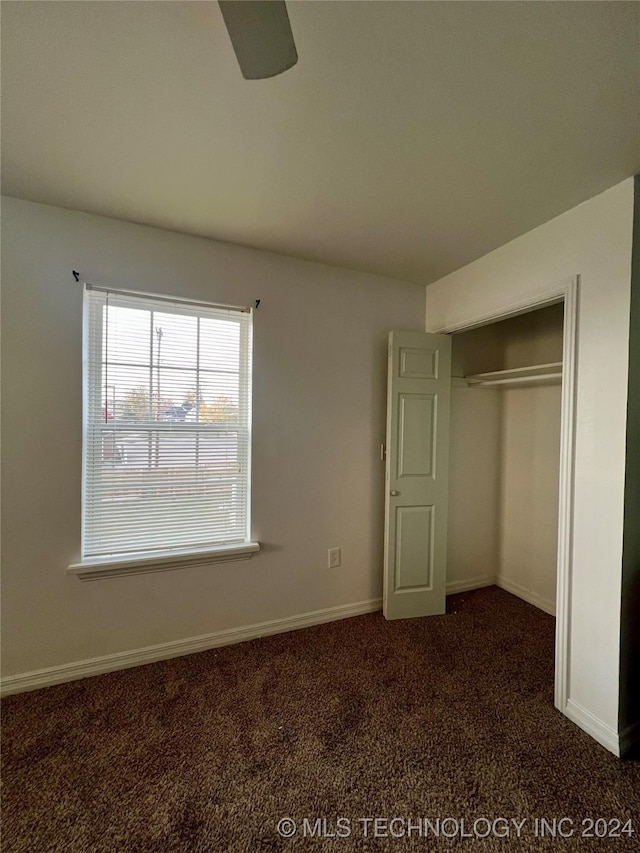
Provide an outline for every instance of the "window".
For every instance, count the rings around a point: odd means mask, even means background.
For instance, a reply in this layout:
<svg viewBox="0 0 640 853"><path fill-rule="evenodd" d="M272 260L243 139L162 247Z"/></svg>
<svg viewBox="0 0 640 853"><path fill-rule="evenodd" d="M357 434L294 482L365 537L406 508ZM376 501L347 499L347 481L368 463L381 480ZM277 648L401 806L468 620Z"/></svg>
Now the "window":
<svg viewBox="0 0 640 853"><path fill-rule="evenodd" d="M85 356L82 561L72 569L92 564L134 563L159 557L184 559L186 554L223 553L258 550L249 537L252 312L139 294L109 291L85 285Z"/></svg>

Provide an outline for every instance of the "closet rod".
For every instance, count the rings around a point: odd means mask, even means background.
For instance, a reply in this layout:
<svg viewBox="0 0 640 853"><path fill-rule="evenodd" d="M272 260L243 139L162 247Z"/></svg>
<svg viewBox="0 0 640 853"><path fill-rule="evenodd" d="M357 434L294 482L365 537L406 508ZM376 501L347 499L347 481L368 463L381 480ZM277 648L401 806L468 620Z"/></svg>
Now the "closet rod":
<svg viewBox="0 0 640 853"><path fill-rule="evenodd" d="M500 386L500 387L534 383L541 384L560 384L562 377L562 373L552 373L548 374L542 374L491 380L479 380L472 377L466 377L467 383L469 387L493 387Z"/></svg>

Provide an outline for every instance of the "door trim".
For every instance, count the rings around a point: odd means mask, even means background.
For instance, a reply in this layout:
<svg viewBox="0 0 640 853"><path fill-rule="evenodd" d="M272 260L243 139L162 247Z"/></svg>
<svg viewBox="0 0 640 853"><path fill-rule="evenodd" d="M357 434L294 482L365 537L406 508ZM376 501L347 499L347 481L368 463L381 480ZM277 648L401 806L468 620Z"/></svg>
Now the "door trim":
<svg viewBox="0 0 640 853"><path fill-rule="evenodd" d="M570 671L570 624L573 574L572 569L573 541L575 431L575 410L578 354L577 339L580 284L580 275L574 275L539 295L514 303L496 303L491 310L449 326L429 328L429 332L449 334L482 326L560 302L564 302L563 341L563 371L561 397L561 416L559 494L556 607L555 672L554 705L563 713L567 714L568 691Z"/></svg>

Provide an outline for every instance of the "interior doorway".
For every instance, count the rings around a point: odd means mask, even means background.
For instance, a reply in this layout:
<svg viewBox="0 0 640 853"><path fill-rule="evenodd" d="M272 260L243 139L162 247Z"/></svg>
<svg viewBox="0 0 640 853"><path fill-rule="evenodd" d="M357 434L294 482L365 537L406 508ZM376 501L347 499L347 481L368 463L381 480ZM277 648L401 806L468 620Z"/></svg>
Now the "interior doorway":
<svg viewBox="0 0 640 853"><path fill-rule="evenodd" d="M572 569L574 418L576 391L576 343L579 279L577 275L534 299L503 306L498 301L488 313L424 333L390 332L388 361L385 526L383 585L383 613L392 619L445 613L445 582L449 580L447 594L499 582L511 592L556 615L554 704L567 716ZM448 516L450 455L448 450L453 428L458 444L456 453L458 498L450 524ZM462 412L450 412L450 398L457 389L464 390ZM448 566L447 541L464 541L469 560L459 547ZM504 455L514 459L506 476L500 471ZM539 390L537 396L509 393L526 388ZM551 466L540 463L542 458L553 459ZM452 362L454 338L457 351Z"/></svg>
<svg viewBox="0 0 640 853"><path fill-rule="evenodd" d="M562 363L563 351L563 302L556 303L453 335L449 451L449 495L447 561L447 590L448 594L494 584L555 616L556 607Z"/></svg>
<svg viewBox="0 0 640 853"><path fill-rule="evenodd" d="M567 715L568 685L571 654L570 631L572 580L572 552L576 384L577 374L577 330L580 280L578 276L573 276L533 298L510 304L497 302L485 312L460 322L429 330L433 332L450 334L469 331L558 303L562 303L562 360L560 436L558 487L557 543L555 611L556 620L554 705Z"/></svg>

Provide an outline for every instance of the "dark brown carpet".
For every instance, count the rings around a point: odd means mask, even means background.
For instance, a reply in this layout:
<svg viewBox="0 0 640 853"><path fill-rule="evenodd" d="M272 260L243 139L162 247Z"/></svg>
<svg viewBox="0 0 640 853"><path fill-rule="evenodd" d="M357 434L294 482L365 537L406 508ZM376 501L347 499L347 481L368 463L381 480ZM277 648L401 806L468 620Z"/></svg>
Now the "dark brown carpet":
<svg viewBox="0 0 640 853"><path fill-rule="evenodd" d="M3 703L3 851L96 851L194 851L212 853L293 850L555 850L640 851L640 762L616 759L553 709L553 618L494 587L449 598L449 616L390 623L374 614L7 698ZM581 837L584 819L632 820L636 834L598 840ZM512 824L509 837L465 838L460 833L486 833L485 818L527 819L519 838ZM535 818L572 819L573 838L535 837ZM325 817L327 832L336 830L336 817L347 818L338 838L303 837L304 821ZM286 815L296 820L299 829L293 841L280 838L275 824ZM436 838L420 819L456 819L440 825L451 838ZM403 819L392 824L358 822L370 817Z"/></svg>

